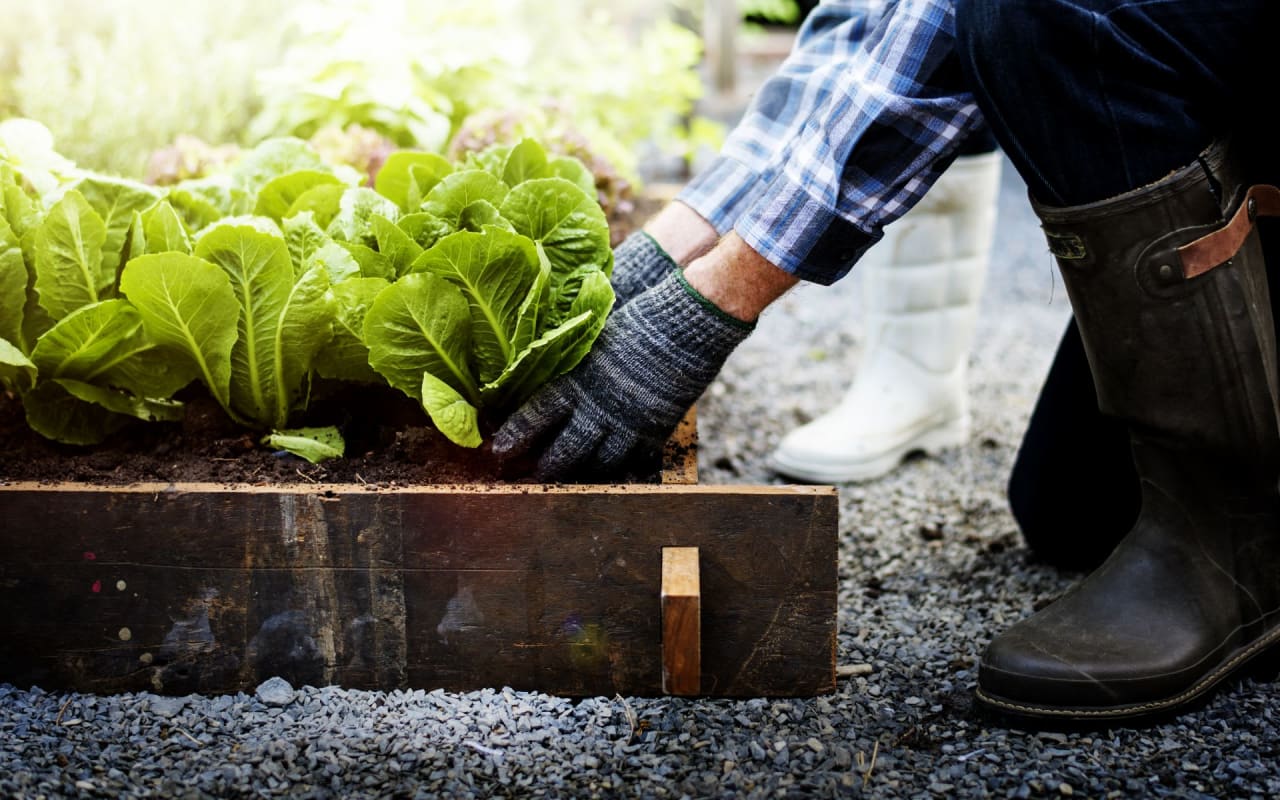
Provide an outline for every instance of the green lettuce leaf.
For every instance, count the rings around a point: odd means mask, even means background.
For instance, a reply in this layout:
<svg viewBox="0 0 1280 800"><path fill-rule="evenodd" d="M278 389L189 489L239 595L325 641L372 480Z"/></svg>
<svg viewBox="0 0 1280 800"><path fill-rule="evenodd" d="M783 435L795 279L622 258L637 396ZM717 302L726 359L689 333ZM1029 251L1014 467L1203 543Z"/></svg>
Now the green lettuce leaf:
<svg viewBox="0 0 1280 800"><path fill-rule="evenodd" d="M15 346L5 339L0 338L0 386L19 393L26 392L34 386L37 378L37 370L33 362Z"/></svg>
<svg viewBox="0 0 1280 800"><path fill-rule="evenodd" d="M176 422L183 418L184 408L182 403L167 399L144 398L105 387L70 379L58 379L50 382L57 384L73 397L83 402L93 404L113 413L149 422L162 421Z"/></svg>
<svg viewBox="0 0 1280 800"><path fill-rule="evenodd" d="M325 245L333 241L316 221L314 212L305 211L284 218L281 225L284 238L296 274L300 275L313 254Z"/></svg>
<svg viewBox="0 0 1280 800"><path fill-rule="evenodd" d="M337 284L362 275L362 267L346 244L327 240L328 241L306 259L303 266L304 272L313 268L321 268L328 276L331 283Z"/></svg>
<svg viewBox="0 0 1280 800"><path fill-rule="evenodd" d="M591 313L583 313L544 333L520 353L512 363L494 380L482 387L484 404L505 408L517 408L542 385L562 372L560 365L566 362L566 352L579 346L592 322Z"/></svg>
<svg viewBox="0 0 1280 800"><path fill-rule="evenodd" d="M181 217L169 202L161 201L140 214L146 241L146 253L176 252L190 254L192 247L191 235Z"/></svg>
<svg viewBox="0 0 1280 800"><path fill-rule="evenodd" d="M292 214L295 203L312 189L322 186L342 186L341 181L331 173L314 170L304 170L279 176L272 179L263 186L257 197L253 213L280 221Z"/></svg>
<svg viewBox="0 0 1280 800"><path fill-rule="evenodd" d="M228 277L239 308L236 316L237 334L231 356L230 406L243 418L263 427L283 428L294 405L303 392L303 383L317 350L330 337L334 311L327 272L314 267L295 281L291 257L283 239L244 225L221 224L206 231L196 245L195 255L220 267Z"/></svg>
<svg viewBox="0 0 1280 800"><path fill-rule="evenodd" d="M446 279L461 289L470 310L473 354L479 382L485 383L496 378L517 355L516 337L521 307L538 277L539 265L536 247L529 239L497 228L490 228L481 233L463 231L447 236L420 257L413 265L414 272L429 272Z"/></svg>
<svg viewBox="0 0 1280 800"><path fill-rule="evenodd" d="M103 246L107 236L107 229L102 219L77 191L71 190L51 208L43 221L34 231L36 277L35 286L41 306L55 319L63 317L82 306L97 302L114 283L116 273L104 271Z"/></svg>
<svg viewBox="0 0 1280 800"><path fill-rule="evenodd" d="M121 253L135 212L145 212L157 203L161 195L152 188L143 184L122 179L98 175L94 175L80 180L73 185L73 189L81 195L95 211L104 224L105 234L101 247L101 273L107 277L106 286L114 287L121 264Z"/></svg>
<svg viewBox="0 0 1280 800"><path fill-rule="evenodd" d="M39 370L43 379L69 378L90 382L134 353L130 345L142 327L142 318L137 309L124 300L117 298L82 307L60 320L40 338L32 352L32 360Z"/></svg>
<svg viewBox="0 0 1280 800"><path fill-rule="evenodd" d="M262 443L278 450L285 450L312 463L320 463L326 460L343 457L345 450L345 442L336 426L312 427L274 431L261 439Z"/></svg>
<svg viewBox="0 0 1280 800"><path fill-rule="evenodd" d="M552 297L559 295L561 282L579 267L596 264L608 274L612 266L609 226L604 213L594 198L576 185L562 178L546 178L527 181L512 189L501 207L501 214L514 225L516 231L542 245L552 266Z"/></svg>
<svg viewBox="0 0 1280 800"><path fill-rule="evenodd" d="M373 248L360 244L344 241L340 241L336 243L349 253L358 266L360 275L369 278L381 278L388 281L394 280L396 276L395 270L390 260Z"/></svg>
<svg viewBox="0 0 1280 800"><path fill-rule="evenodd" d="M503 166L502 179L510 188L529 180L552 176L546 152L539 143L531 139L524 139L509 151Z"/></svg>
<svg viewBox="0 0 1280 800"><path fill-rule="evenodd" d="M25 338L23 331L24 308L27 302L27 292L29 277L19 238L4 217L0 214L0 338L24 350Z"/></svg>
<svg viewBox="0 0 1280 800"><path fill-rule="evenodd" d="M391 154L379 170L375 182L375 190L393 202L404 212L416 211L429 191L445 177L453 172L453 165L438 154L418 151L402 150Z"/></svg>
<svg viewBox="0 0 1280 800"><path fill-rule="evenodd" d="M382 384L386 381L369 365L369 349L364 340L364 323L367 312L377 295L390 284L380 278L361 278L357 277L335 284L333 290L336 308L332 339L317 353L314 363L315 372L323 377L347 381Z"/></svg>
<svg viewBox="0 0 1280 800"><path fill-rule="evenodd" d="M578 186L590 197L597 197L598 192L594 175L582 162L575 158L568 156L561 156L550 159L547 177L558 177L566 179Z"/></svg>
<svg viewBox="0 0 1280 800"><path fill-rule="evenodd" d="M36 200L29 196L22 188L21 183L7 164L0 164L0 215L19 239L38 224L39 214Z"/></svg>
<svg viewBox="0 0 1280 800"><path fill-rule="evenodd" d="M372 248L377 248L377 239L373 224L373 217L381 216L393 222L399 218L401 212L398 206L373 190L365 187L354 187L346 190L341 197L339 211L325 231L335 239Z"/></svg>
<svg viewBox="0 0 1280 800"><path fill-rule="evenodd" d="M459 214L458 229L479 232L490 226L514 232L512 224L502 217L498 209L487 200L475 200L466 206Z"/></svg>
<svg viewBox="0 0 1280 800"><path fill-rule="evenodd" d="M231 171L232 186L250 197L257 197L267 185L279 177L300 172L333 172L330 168L307 142L297 138L283 137L263 141L239 159Z"/></svg>
<svg viewBox="0 0 1280 800"><path fill-rule="evenodd" d="M421 390L423 406L437 429L453 442L463 447L476 448L482 443L478 422L478 410L457 392L454 388L428 372L423 374L423 382Z"/></svg>
<svg viewBox="0 0 1280 800"><path fill-rule="evenodd" d="M121 290L141 315L146 333L155 342L186 358L214 397L232 417L230 394L232 350L236 343L240 308L230 278L219 266L197 257L179 253L142 255L127 264L121 276Z"/></svg>
<svg viewBox="0 0 1280 800"><path fill-rule="evenodd" d="M500 208L508 192L508 187L497 177L482 170L468 170L454 173L446 177L429 192L422 206L422 210L444 220L456 229L459 225L461 214L466 207L479 200L486 200L495 207Z"/></svg>
<svg viewBox="0 0 1280 800"><path fill-rule="evenodd" d="M399 277L407 273L413 263L423 252L423 248L404 230L394 222L380 215L376 214L370 217L379 253L385 257L390 264L394 277Z"/></svg>
<svg viewBox="0 0 1280 800"><path fill-rule="evenodd" d="M240 190L234 190L223 175L209 178L184 181L168 191L167 200L182 218L189 230L199 231L227 216L243 213L248 202L247 197Z"/></svg>
<svg viewBox="0 0 1280 800"><path fill-rule="evenodd" d="M323 229L327 228L340 211L342 198L348 187L341 184L321 184L308 189L296 199L283 216L285 219L308 211L313 214L315 223Z"/></svg>
<svg viewBox="0 0 1280 800"><path fill-rule="evenodd" d="M479 394L472 366L471 314L468 302L462 291L447 280L431 273L423 272L406 275L380 292L367 312L364 324L364 339L369 348L369 363L393 387L420 401L424 373L430 372L470 400L478 400Z"/></svg>
<svg viewBox="0 0 1280 800"><path fill-rule="evenodd" d="M424 212L419 212L402 216L396 223L423 250L428 249L445 236L455 231L455 227L432 214Z"/></svg>
<svg viewBox="0 0 1280 800"><path fill-rule="evenodd" d="M84 400L71 392L66 381L43 381L23 396L23 405L28 426L48 439L71 445L97 445L130 422L130 416L112 411L100 404Z"/></svg>

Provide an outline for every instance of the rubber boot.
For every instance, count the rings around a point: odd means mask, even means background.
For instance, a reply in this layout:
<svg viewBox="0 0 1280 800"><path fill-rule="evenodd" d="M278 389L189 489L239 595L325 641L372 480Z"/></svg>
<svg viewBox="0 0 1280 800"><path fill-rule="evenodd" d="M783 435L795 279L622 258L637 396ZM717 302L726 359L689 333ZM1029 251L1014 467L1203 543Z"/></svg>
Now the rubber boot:
<svg viewBox="0 0 1280 800"><path fill-rule="evenodd" d="M773 470L796 479L819 482L861 481L878 477L892 470L908 453L961 445L969 438L970 422L966 375L969 352L993 239L1002 156L996 152L958 158L913 209L885 229L884 239L870 250L859 266L864 275L865 314L868 334L865 355L850 387L836 408L785 436L770 460Z"/></svg>
<svg viewBox="0 0 1280 800"><path fill-rule="evenodd" d="M1088 357L1101 411L1126 423L1142 492L1142 506L1134 526L1100 567L1055 603L993 639L979 664L978 699L991 708L1041 720L1122 720L1181 711L1204 695L1236 669L1280 640L1280 447L1276 411L1276 345L1265 267L1251 215L1258 205L1221 146L1213 146L1195 162L1152 185L1100 203L1072 208L1036 208L1062 273ZM1193 263L1177 249L1221 228L1238 208L1231 231L1244 231L1227 250L1217 232L1218 252L1209 263ZM1256 187L1273 205L1278 203L1275 187Z"/></svg>

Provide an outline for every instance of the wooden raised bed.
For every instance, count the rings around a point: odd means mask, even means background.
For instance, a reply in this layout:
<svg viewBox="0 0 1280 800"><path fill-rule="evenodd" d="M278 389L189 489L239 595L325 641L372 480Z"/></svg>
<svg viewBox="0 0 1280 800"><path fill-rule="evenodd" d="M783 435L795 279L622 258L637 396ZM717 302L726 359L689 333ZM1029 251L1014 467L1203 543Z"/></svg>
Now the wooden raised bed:
<svg viewBox="0 0 1280 800"><path fill-rule="evenodd" d="M696 666L666 688L674 693L726 696L813 695L835 688L837 496L834 487L746 487L697 485L694 447L683 446L684 461L669 460L660 485L472 485L382 489L351 485L228 486L212 484L97 485L13 483L0 487L0 682L99 692L147 690L175 694L249 690L273 674L295 683L375 689L413 687L461 690L504 686L574 696L663 694L664 607L668 633L666 664ZM685 588L663 598L663 550L668 547L698 548L692 601ZM683 436L692 444L693 424L687 420Z"/></svg>

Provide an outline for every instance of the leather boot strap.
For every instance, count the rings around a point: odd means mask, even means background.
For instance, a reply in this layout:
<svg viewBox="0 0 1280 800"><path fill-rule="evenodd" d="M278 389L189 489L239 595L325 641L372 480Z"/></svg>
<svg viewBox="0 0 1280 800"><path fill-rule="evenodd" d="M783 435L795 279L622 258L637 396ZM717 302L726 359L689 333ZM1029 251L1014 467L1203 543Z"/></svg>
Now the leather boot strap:
<svg viewBox="0 0 1280 800"><path fill-rule="evenodd" d="M1185 278L1192 278L1207 272L1231 259L1240 248L1253 229L1256 218L1260 216L1280 217L1280 188L1266 184L1257 184L1249 188L1244 199L1230 220L1222 227L1178 249Z"/></svg>

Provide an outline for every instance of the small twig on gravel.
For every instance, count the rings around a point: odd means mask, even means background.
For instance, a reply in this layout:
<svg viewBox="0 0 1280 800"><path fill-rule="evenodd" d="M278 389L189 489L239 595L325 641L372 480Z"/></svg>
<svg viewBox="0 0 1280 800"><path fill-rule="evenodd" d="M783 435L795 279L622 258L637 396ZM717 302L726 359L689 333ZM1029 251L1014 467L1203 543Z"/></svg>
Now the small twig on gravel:
<svg viewBox="0 0 1280 800"><path fill-rule="evenodd" d="M637 717L625 698L619 694L615 697L623 704L624 713L629 725L630 730L627 741L628 745L634 740L638 725Z"/></svg>
<svg viewBox="0 0 1280 800"><path fill-rule="evenodd" d="M72 698L68 696L62 705L55 719L54 724L56 726L60 724L64 714L70 703Z"/></svg>
<svg viewBox="0 0 1280 800"><path fill-rule="evenodd" d="M879 747L879 741L877 740L874 745L873 750L869 764L862 775L862 785L865 788L870 779L875 766ZM860 751L858 755L859 767L863 762L862 753Z"/></svg>
<svg viewBox="0 0 1280 800"><path fill-rule="evenodd" d="M363 485L367 485L367 481L358 473L355 473L354 476L359 483Z"/></svg>
<svg viewBox="0 0 1280 800"><path fill-rule="evenodd" d="M494 757L500 757L504 754L502 751L497 749L488 747L474 741L466 740L462 744L484 754Z"/></svg>
<svg viewBox="0 0 1280 800"><path fill-rule="evenodd" d="M204 744L180 727L174 725L172 729L185 737L198 747L203 747Z"/></svg>
<svg viewBox="0 0 1280 800"><path fill-rule="evenodd" d="M318 483L318 481L310 476L304 473L299 469L295 469L296 473L303 478L313 483Z"/></svg>
<svg viewBox="0 0 1280 800"><path fill-rule="evenodd" d="M836 675L838 679L845 679L853 677L872 674L873 668L871 664L863 663L858 664L840 665L836 667Z"/></svg>

